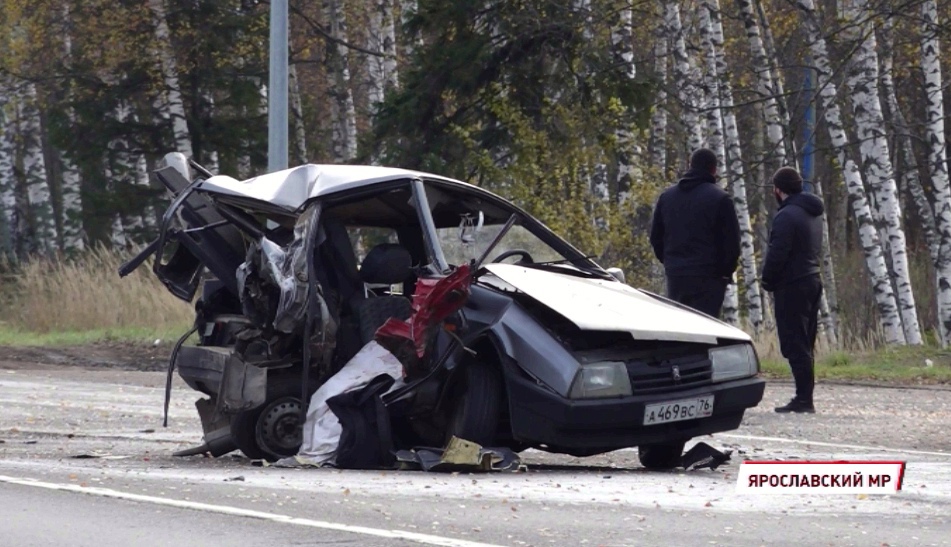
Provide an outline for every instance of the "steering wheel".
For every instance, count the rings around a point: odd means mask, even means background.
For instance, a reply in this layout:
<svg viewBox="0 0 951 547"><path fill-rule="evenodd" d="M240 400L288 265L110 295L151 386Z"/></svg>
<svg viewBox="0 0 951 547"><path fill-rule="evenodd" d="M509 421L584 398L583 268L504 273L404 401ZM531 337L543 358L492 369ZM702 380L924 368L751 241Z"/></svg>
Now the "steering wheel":
<svg viewBox="0 0 951 547"><path fill-rule="evenodd" d="M502 253L495 257L491 262L494 263L498 263L508 258L513 256L517 256L521 257L519 262L535 263L532 257L528 251L521 249L512 249Z"/></svg>

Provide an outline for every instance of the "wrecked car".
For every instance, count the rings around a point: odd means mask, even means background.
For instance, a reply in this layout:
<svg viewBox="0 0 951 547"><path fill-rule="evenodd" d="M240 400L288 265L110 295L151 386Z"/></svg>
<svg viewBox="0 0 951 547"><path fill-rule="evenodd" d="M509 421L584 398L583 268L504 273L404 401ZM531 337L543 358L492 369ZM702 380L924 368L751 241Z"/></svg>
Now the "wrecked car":
<svg viewBox="0 0 951 547"><path fill-rule="evenodd" d="M746 410L759 404L765 389L751 337L737 328L623 282L623 271L606 270L512 203L477 186L427 173L387 167L309 164L244 180L211 173L178 153L170 153L153 175L173 199L162 220L160 237L119 270L124 276L154 256L153 272L175 296L195 304L196 324L176 345L170 362L165 414L174 371L202 397L196 403L205 443L193 451L220 455L238 449L251 458L277 459L295 454L301 443L304 406L310 395L368 343L389 319L408 320L414 292L429 280L443 278L465 265L472 280L464 304L421 342L420 357L404 369L402 382L383 397L397 446L442 446L453 437L519 451L530 448L582 457L637 446L642 464L649 468L674 468L690 438L738 428ZM197 345L184 345L187 336L197 331Z"/></svg>

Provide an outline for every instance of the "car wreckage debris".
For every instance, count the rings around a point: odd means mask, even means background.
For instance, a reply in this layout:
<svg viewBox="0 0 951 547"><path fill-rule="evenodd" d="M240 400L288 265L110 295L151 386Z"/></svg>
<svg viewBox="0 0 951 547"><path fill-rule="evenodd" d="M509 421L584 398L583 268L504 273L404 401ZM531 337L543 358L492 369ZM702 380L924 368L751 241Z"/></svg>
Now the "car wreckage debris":
<svg viewBox="0 0 951 547"><path fill-rule="evenodd" d="M708 468L714 470L721 465L731 459L732 450L728 450L724 452L716 449L709 445L703 442L699 442L681 456L681 466L687 471Z"/></svg>
<svg viewBox="0 0 951 547"><path fill-rule="evenodd" d="M406 470L419 470L437 472L476 472L504 471L515 472L525 470L518 455L510 449L503 447L483 447L476 443L453 436L445 449L425 448L418 448L411 450L401 450L396 453L396 458L399 464L399 469Z"/></svg>

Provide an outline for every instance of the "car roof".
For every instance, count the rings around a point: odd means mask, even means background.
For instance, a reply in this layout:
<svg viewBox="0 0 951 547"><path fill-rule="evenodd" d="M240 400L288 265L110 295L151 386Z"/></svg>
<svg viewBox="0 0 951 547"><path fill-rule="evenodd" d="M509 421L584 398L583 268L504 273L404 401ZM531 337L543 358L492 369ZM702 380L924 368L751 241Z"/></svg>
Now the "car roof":
<svg viewBox="0 0 951 547"><path fill-rule="evenodd" d="M390 167L359 165L325 164L307 164L255 177L241 181L226 175L215 175L200 183L196 189L206 192L248 198L269 203L287 210L296 211L315 198L347 190L393 180L418 178L439 181L474 189L478 187L456 180L424 172Z"/></svg>

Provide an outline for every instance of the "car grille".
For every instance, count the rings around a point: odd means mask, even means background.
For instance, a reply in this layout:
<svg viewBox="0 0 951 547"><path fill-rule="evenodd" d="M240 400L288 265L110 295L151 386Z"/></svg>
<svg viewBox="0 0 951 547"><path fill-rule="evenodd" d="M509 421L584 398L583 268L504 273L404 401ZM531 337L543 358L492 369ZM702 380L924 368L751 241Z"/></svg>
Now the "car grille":
<svg viewBox="0 0 951 547"><path fill-rule="evenodd" d="M627 362L627 369L631 381L633 394L646 394L684 390L712 383L712 365L706 353L659 360L648 360L640 359Z"/></svg>

